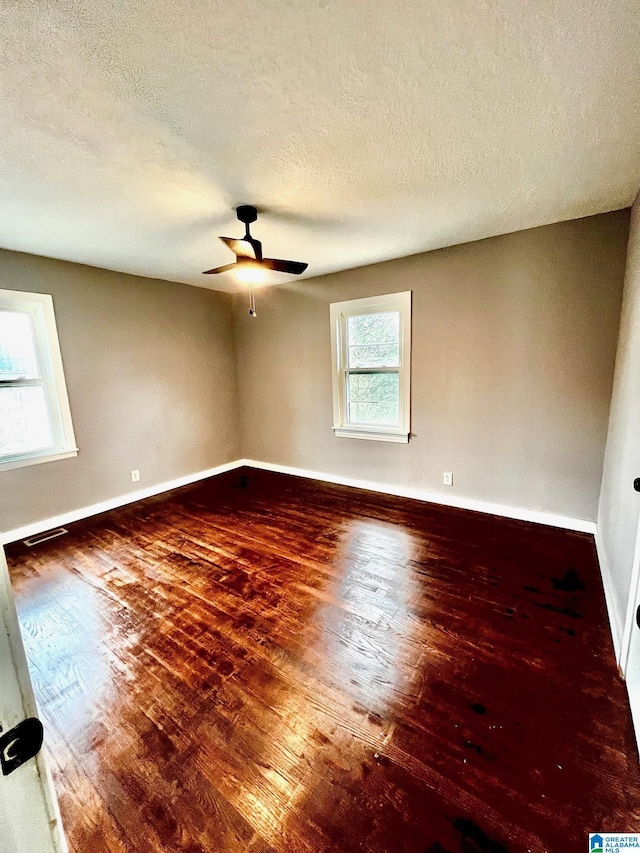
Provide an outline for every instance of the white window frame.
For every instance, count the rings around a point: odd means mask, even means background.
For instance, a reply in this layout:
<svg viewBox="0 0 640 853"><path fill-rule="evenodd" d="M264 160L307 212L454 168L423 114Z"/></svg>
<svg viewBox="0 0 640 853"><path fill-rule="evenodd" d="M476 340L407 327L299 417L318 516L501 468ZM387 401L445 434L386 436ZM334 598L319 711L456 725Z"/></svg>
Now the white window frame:
<svg viewBox="0 0 640 853"><path fill-rule="evenodd" d="M45 391L54 439L54 445L43 450L0 457L0 472L21 467L73 457L78 453L75 438L60 349L52 299L52 295L0 289L0 310L30 313L40 377L35 380L20 380L0 381L4 385L8 384L14 387L42 384Z"/></svg>
<svg viewBox="0 0 640 853"><path fill-rule="evenodd" d="M333 429L336 436L350 438L407 443L410 436L410 387L411 353L411 291L402 292L335 303L330 306L333 392ZM400 366L397 370L399 378L400 425L396 427L350 424L347 419L346 376L350 372L347 366L347 317L390 311L400 311ZM395 372L396 368L369 368L367 372Z"/></svg>

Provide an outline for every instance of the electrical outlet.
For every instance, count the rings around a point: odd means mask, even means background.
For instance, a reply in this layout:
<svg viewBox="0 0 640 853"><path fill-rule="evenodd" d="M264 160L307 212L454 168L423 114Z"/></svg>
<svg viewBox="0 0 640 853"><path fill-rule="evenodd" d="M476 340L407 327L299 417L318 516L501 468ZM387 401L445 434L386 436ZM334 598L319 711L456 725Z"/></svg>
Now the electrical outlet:
<svg viewBox="0 0 640 853"><path fill-rule="evenodd" d="M140 471L137 469L131 471L131 476L132 482L139 482L140 480Z"/></svg>
<svg viewBox="0 0 640 853"><path fill-rule="evenodd" d="M453 484L453 473L451 472L444 472L443 475L443 484L448 486L452 486Z"/></svg>

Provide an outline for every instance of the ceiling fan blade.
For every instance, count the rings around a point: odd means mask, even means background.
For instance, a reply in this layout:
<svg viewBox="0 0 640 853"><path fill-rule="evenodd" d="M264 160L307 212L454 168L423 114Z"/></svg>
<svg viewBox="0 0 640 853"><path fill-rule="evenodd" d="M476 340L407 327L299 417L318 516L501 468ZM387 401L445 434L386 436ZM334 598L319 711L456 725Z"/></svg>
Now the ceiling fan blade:
<svg viewBox="0 0 640 853"><path fill-rule="evenodd" d="M239 239L223 237L219 237L231 250L237 257L248 258L252 260L256 260L256 250L253 244L253 242L246 239Z"/></svg>
<svg viewBox="0 0 640 853"><path fill-rule="evenodd" d="M203 272L203 274L216 274L223 273L232 269L236 268L237 263L232 263L227 265L226 265Z"/></svg>
<svg viewBox="0 0 640 853"><path fill-rule="evenodd" d="M289 260L264 258L261 265L268 269L291 274L298 275L304 272L308 268L308 263L298 262Z"/></svg>

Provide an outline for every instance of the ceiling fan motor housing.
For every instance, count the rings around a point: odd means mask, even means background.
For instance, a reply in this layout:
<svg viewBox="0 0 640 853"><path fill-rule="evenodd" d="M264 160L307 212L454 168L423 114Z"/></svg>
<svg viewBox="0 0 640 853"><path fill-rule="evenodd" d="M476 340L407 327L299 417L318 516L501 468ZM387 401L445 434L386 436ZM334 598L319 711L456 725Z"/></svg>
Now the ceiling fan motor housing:
<svg viewBox="0 0 640 853"><path fill-rule="evenodd" d="M257 220L258 213L256 207L249 205L242 205L237 207L236 211L238 220L245 224L249 224Z"/></svg>

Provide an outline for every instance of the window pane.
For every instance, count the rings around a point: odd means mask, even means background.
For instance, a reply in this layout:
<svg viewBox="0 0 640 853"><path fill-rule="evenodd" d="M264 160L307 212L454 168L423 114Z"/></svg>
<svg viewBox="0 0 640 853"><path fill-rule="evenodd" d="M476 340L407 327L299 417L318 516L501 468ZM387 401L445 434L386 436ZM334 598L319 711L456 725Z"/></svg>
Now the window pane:
<svg viewBox="0 0 640 853"><path fill-rule="evenodd" d="M44 388L40 385L24 387L0 387L0 456L28 453L46 449L55 445L51 428Z"/></svg>
<svg viewBox="0 0 640 853"><path fill-rule="evenodd" d="M0 379L38 378L39 374L30 314L24 312L8 311L0 311Z"/></svg>
<svg viewBox="0 0 640 853"><path fill-rule="evenodd" d="M348 422L352 424L369 424L393 426L399 425L399 377L397 373L384 373L380 374L347 374L347 400Z"/></svg>
<svg viewBox="0 0 640 853"><path fill-rule="evenodd" d="M348 367L386 367L399 366L400 312L394 311L347 317L347 331Z"/></svg>

